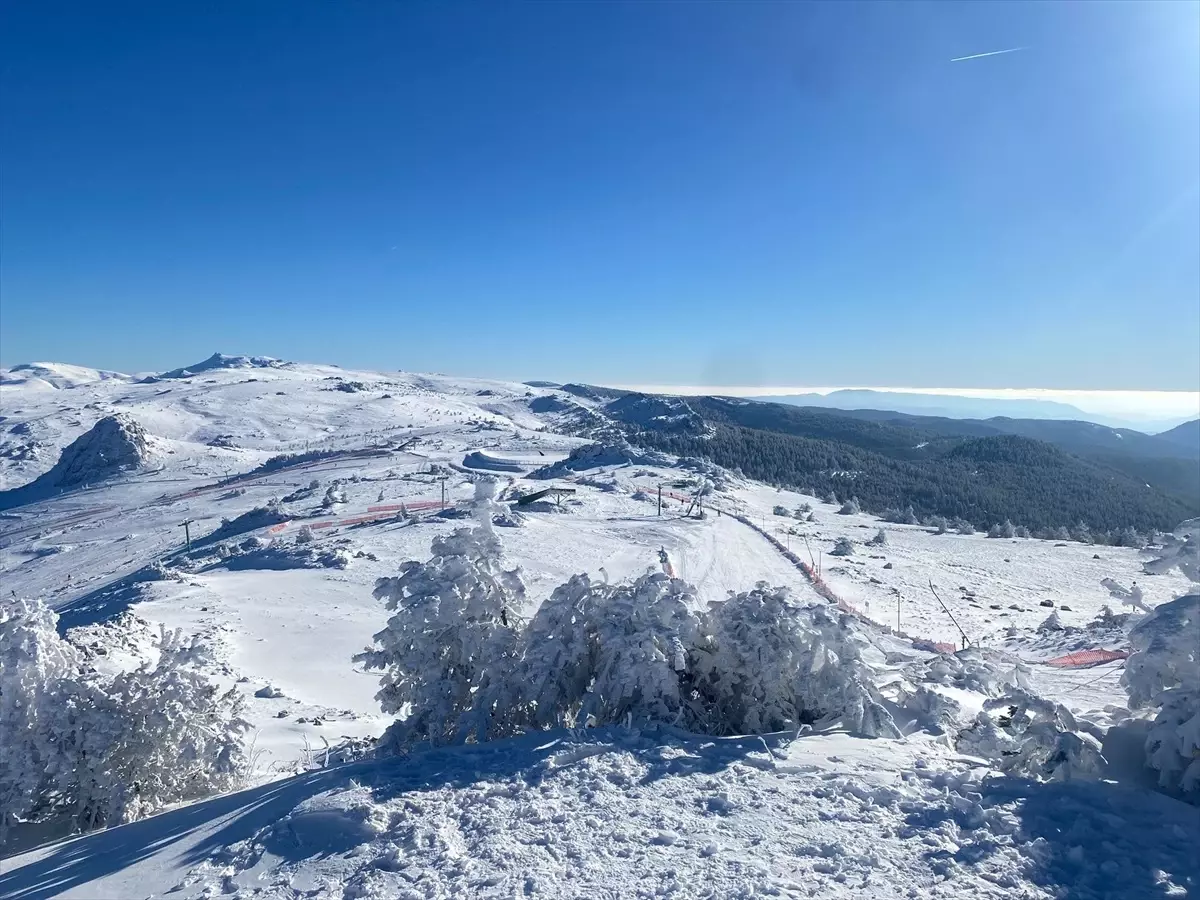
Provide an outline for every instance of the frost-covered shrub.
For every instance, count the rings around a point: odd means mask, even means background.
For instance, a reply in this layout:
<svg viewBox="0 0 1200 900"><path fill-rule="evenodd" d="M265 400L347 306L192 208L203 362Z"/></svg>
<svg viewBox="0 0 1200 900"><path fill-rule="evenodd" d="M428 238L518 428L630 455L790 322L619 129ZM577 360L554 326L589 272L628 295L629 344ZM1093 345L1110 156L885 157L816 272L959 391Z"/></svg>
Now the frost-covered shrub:
<svg viewBox="0 0 1200 900"><path fill-rule="evenodd" d="M839 515L857 515L862 511L857 498L851 498L844 503L839 510Z"/></svg>
<svg viewBox="0 0 1200 900"><path fill-rule="evenodd" d="M1145 562L1143 568L1149 574L1161 574L1177 567L1192 583L1200 583L1200 519L1191 519L1176 528L1173 534L1164 535L1161 549L1154 558Z"/></svg>
<svg viewBox="0 0 1200 900"><path fill-rule="evenodd" d="M861 653L871 643L870 628L824 604L797 606L783 589L757 588L700 611L692 586L662 573L647 574L630 583L610 584L579 575L555 589L526 624L512 614L525 600L518 576L499 567L500 543L485 525L433 540L433 560L405 563L400 577L379 580L375 593L396 612L376 638L376 646L354 658L385 673L377 696L386 712L399 714L381 746L385 753L419 741L449 742L505 736L524 728L600 726L628 721L664 722L704 732L725 734L791 728L816 721L839 722L857 732L895 737L899 732L874 686L875 674Z"/></svg>
<svg viewBox="0 0 1200 900"><path fill-rule="evenodd" d="M328 509L340 504L344 504L348 501L345 494L335 483L328 488L322 502L322 507Z"/></svg>
<svg viewBox="0 0 1200 900"><path fill-rule="evenodd" d="M834 547L830 552L830 556L849 556L854 554L854 548L852 543L847 537L840 537L836 539Z"/></svg>
<svg viewBox="0 0 1200 900"><path fill-rule="evenodd" d="M963 519L956 521L955 528L958 534L963 535L972 535L976 533L976 529L972 523Z"/></svg>
<svg viewBox="0 0 1200 900"><path fill-rule="evenodd" d="M882 547L887 545L888 541L886 532L881 527L877 532L867 543L872 546Z"/></svg>
<svg viewBox="0 0 1200 900"><path fill-rule="evenodd" d="M1159 708L1146 739L1147 764L1159 771L1159 782L1164 787L1180 790L1184 795L1200 800L1200 593L1194 593L1160 605L1132 629L1129 637L1133 652L1127 661L1122 681L1129 693L1131 709Z"/></svg>
<svg viewBox="0 0 1200 900"><path fill-rule="evenodd" d="M791 517L791 511L787 507L780 505L773 506L773 514L777 516Z"/></svg>
<svg viewBox="0 0 1200 900"><path fill-rule="evenodd" d="M701 719L689 696L690 657L703 640L702 618L696 610L694 589L683 581L658 573L645 575L630 584L593 583L587 575L577 575L553 592L527 625L520 679L533 723L539 727L603 725L627 719L678 722L694 727Z"/></svg>
<svg viewBox="0 0 1200 900"><path fill-rule="evenodd" d="M929 660L918 677L921 681L949 686L993 697L1013 687L1027 687L1027 672L1019 661L1014 668L1007 659L989 658L979 649L972 647L950 655L940 654Z"/></svg>
<svg viewBox="0 0 1200 900"><path fill-rule="evenodd" d="M42 821L69 818L79 830L132 821L167 805L236 787L244 768L241 737L248 725L240 716L241 700L235 689L224 694L193 666L204 658L204 647L176 632L160 632L157 661L110 677L90 669L76 646L56 633L57 616L39 601L13 600L0 607L0 808L5 812L0 831L22 819ZM93 638L102 637L105 627L88 631Z"/></svg>
<svg viewBox="0 0 1200 900"><path fill-rule="evenodd" d="M1060 632L1065 629L1061 621L1057 610L1053 610L1047 618L1040 623L1037 628L1037 633L1056 632Z"/></svg>
<svg viewBox="0 0 1200 900"><path fill-rule="evenodd" d="M1178 791L1192 802L1200 802L1200 542L1200 519L1192 519L1177 527L1172 535L1165 536L1158 556L1145 564L1145 571L1158 574L1177 567L1193 584L1193 592L1161 605L1135 625L1130 634L1131 653L1122 676L1133 709L1158 709L1146 738L1147 764L1158 771L1161 786Z"/></svg>
<svg viewBox="0 0 1200 900"><path fill-rule="evenodd" d="M373 594L395 612L384 629L373 636L376 646L353 657L355 661L384 671L377 696L384 712L404 715L389 728L383 743L397 747L414 741L457 742L473 737L478 740L513 734L517 721L518 613L525 603L525 589L518 570L504 570L500 563L502 546L491 525L494 502L477 483L477 527L456 529L452 534L435 538L432 543L433 558L427 562L405 561L399 577L379 578Z"/></svg>
<svg viewBox="0 0 1200 900"><path fill-rule="evenodd" d="M956 749L988 760L1005 772L1051 780L1100 777L1105 765L1100 750L1100 735L1087 722L1078 722L1066 707L1035 695L1022 688L1014 688L1004 696L987 700L973 724L959 733L956 742Z"/></svg>
<svg viewBox="0 0 1200 900"><path fill-rule="evenodd" d="M69 778L72 762L56 737L63 732L66 712L74 700L75 681L82 669L82 660L76 648L59 637L56 628L57 616L40 601L17 599L0 603L0 832L32 812L53 789L60 778Z"/></svg>
<svg viewBox="0 0 1200 900"><path fill-rule="evenodd" d="M310 543L315 540L315 534L310 526L304 525L298 531L295 538L295 543L301 545Z"/></svg>
<svg viewBox="0 0 1200 900"><path fill-rule="evenodd" d="M1002 523L995 524L988 530L987 535L990 538L1013 538L1015 535L1015 528L1009 519Z"/></svg>
<svg viewBox="0 0 1200 900"><path fill-rule="evenodd" d="M133 821L176 801L192 799L237 787L244 765L241 736L250 725L241 719L241 696L234 688L224 693L190 665L203 650L194 640L185 640L179 632L163 632L157 664L118 674L109 684L92 685L91 708L75 721L70 743L79 754L74 787L76 818L81 828Z"/></svg>
<svg viewBox="0 0 1200 900"><path fill-rule="evenodd" d="M868 643L855 620L825 605L798 606L784 588L770 589L761 582L755 589L709 605L710 641L695 654L695 685L707 708L708 730L720 733L759 733L794 728L824 719L839 720L850 730L873 736L899 737L899 730L886 710L873 682L874 674L862 660L859 645Z"/></svg>
<svg viewBox="0 0 1200 900"><path fill-rule="evenodd" d="M886 522L897 524L917 524L918 520L912 505L909 505L906 509L902 510L891 508L886 508L881 517Z"/></svg>

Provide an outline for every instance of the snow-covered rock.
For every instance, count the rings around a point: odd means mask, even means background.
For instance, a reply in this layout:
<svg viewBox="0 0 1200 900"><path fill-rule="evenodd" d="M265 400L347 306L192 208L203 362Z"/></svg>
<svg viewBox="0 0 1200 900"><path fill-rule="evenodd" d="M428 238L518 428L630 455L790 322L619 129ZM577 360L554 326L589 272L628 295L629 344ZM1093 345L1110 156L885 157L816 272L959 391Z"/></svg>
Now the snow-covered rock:
<svg viewBox="0 0 1200 900"><path fill-rule="evenodd" d="M99 482L119 474L138 471L146 466L152 455L147 436L141 425L127 415L111 415L101 419L89 430L63 449L56 464L48 471L24 487L0 493L0 509L53 493Z"/></svg>

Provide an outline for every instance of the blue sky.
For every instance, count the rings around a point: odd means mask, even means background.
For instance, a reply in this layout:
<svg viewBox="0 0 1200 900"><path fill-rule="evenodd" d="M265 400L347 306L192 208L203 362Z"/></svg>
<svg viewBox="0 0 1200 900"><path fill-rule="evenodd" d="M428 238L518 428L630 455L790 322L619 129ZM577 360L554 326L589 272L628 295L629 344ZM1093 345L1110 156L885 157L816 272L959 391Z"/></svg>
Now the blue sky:
<svg viewBox="0 0 1200 900"><path fill-rule="evenodd" d="M1198 390L1200 378L1200 3L1002 3L280 3L6 3L0 11L0 362L54 360L132 371L177 367L219 350L355 366L617 383ZM956 57L1017 46L1020 52L958 62Z"/></svg>

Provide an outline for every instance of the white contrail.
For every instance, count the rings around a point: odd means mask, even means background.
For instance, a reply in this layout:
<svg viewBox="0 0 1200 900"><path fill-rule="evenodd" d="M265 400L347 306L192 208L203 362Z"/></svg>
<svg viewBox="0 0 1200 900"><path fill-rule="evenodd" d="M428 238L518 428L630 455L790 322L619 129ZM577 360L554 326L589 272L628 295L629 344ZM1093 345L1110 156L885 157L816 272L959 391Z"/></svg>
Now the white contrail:
<svg viewBox="0 0 1200 900"><path fill-rule="evenodd" d="M1026 49L1025 47L1012 48L975 54L951 59L951 62L963 61L976 59L1015 52Z"/></svg>

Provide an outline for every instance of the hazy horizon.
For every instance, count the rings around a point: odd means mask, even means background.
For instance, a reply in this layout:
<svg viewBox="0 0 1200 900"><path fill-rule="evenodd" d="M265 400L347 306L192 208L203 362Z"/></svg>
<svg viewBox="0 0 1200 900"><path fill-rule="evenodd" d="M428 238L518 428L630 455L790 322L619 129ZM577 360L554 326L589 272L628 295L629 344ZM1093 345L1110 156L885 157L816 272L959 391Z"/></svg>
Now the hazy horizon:
<svg viewBox="0 0 1200 900"><path fill-rule="evenodd" d="M982 388L898 386L857 384L830 386L783 384L772 385L666 384L628 383L578 378L556 379L539 375L505 377L440 370L444 374L498 381L518 382L544 380L556 383L587 383L624 390L677 395L710 395L744 397L773 397L806 394L826 395L838 391L868 391L996 400L1038 400L1070 405L1089 414L1136 420L1188 419L1200 418L1200 391L1085 390L1046 388ZM130 369L106 369L72 361L59 359L0 364L0 368L12 369L14 365L69 365L137 375L156 373L165 369L136 368ZM434 371L407 368L363 366L324 361L290 360L303 365L328 365L352 371ZM201 362L206 356L169 367L176 368ZM230 356L248 356L256 354L224 354Z"/></svg>

